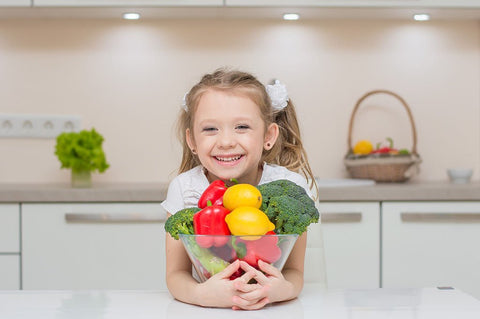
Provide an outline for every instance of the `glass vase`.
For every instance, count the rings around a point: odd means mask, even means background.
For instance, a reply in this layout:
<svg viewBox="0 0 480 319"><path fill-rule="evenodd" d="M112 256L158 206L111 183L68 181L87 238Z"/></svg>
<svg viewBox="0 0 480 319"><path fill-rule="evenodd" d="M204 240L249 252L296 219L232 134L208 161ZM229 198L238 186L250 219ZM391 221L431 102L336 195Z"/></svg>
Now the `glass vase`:
<svg viewBox="0 0 480 319"><path fill-rule="evenodd" d="M91 172L87 170L73 170L72 168L71 175L71 186L74 188L88 188L92 186L91 177Z"/></svg>

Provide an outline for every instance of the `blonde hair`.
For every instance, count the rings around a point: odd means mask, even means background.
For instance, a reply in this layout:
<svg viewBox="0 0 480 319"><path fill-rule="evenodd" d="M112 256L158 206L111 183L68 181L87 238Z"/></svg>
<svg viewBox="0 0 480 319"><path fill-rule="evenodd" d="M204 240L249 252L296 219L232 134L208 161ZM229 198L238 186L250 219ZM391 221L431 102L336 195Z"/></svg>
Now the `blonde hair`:
<svg viewBox="0 0 480 319"><path fill-rule="evenodd" d="M294 106L290 98L286 107L279 111L274 111L264 85L249 73L221 68L203 76L200 81L185 96L186 110L181 109L177 126L179 140L183 145L183 151L182 160L179 169L179 173L185 172L201 164L197 156L192 153L186 142L186 129L193 133L193 126L196 108L203 94L208 90L232 91L243 94L252 100L260 109L265 126L265 130L272 123L276 123L279 128L279 135L271 150L263 150L262 161L283 166L292 171L303 174L310 183L311 188L316 187L315 179L308 161L306 152L301 141L300 131Z"/></svg>

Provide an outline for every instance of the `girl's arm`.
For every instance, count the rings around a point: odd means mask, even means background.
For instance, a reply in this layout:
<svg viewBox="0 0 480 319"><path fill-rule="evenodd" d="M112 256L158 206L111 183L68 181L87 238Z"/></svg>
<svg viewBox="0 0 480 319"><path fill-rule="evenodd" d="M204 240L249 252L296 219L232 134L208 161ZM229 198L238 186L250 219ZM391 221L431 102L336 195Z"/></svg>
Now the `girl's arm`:
<svg viewBox="0 0 480 319"><path fill-rule="evenodd" d="M303 288L304 280L304 265L306 249L307 239L307 232L304 232L297 240L287 261L283 269L282 273L286 280L292 284L292 290L290 290L290 296L285 294L280 300L272 300L272 302L276 301L280 301L292 299L297 297L300 293ZM263 263L268 266L270 264Z"/></svg>

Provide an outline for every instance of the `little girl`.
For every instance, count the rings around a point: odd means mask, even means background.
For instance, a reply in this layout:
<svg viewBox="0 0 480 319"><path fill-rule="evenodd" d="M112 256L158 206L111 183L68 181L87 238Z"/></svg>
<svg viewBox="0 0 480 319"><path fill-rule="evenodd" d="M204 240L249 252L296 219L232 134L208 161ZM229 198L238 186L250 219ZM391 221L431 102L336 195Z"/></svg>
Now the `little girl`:
<svg viewBox="0 0 480 319"><path fill-rule="evenodd" d="M186 95L179 121L178 133L183 146L183 156L178 175L169 186L167 197L162 205L170 215L184 208L197 206L200 196L212 181L220 178L229 185L234 177L239 183L257 185L280 179L288 179L305 188L308 194L312 196L310 189L315 187L315 181L302 144L294 106L288 97L285 87L279 83L265 87L253 75L243 72L220 69L204 76ZM197 282L192 275L192 265L180 240L174 240L168 233L166 240L166 275L168 289L175 298L184 302L209 307L227 307L250 310L259 309L270 303L292 299L298 296L303 286L304 261L306 246L306 232L298 238L282 272L267 263L259 261L260 272L243 261L237 261L202 283ZM234 280L228 279L240 268L245 271L244 275ZM253 278L257 283L247 284ZM306 177L310 182L309 188Z"/></svg>

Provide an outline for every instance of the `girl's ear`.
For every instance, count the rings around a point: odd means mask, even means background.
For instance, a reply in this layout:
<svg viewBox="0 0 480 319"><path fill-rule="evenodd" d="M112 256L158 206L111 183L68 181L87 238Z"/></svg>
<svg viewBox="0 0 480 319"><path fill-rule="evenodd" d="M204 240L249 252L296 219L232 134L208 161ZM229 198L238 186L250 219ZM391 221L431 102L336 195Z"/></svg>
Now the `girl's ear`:
<svg viewBox="0 0 480 319"><path fill-rule="evenodd" d="M265 136L264 143L264 149L268 151L269 150L272 148L276 141L278 137L279 133L279 129L277 124L275 123L271 123L267 129Z"/></svg>
<svg viewBox="0 0 480 319"><path fill-rule="evenodd" d="M186 136L185 134L187 144L190 149L194 155L196 152L195 145L193 137L191 133L190 129L187 128L186 131Z"/></svg>

